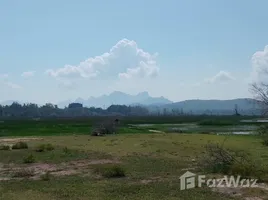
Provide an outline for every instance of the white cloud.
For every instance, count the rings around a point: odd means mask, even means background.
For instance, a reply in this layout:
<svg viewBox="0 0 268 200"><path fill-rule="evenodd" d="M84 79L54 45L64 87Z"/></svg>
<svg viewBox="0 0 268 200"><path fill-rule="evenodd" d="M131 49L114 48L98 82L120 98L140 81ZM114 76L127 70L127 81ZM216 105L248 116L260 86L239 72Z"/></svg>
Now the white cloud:
<svg viewBox="0 0 268 200"><path fill-rule="evenodd" d="M214 76L210 78L206 79L205 80L206 83L224 83L230 81L235 80L235 79L229 72L221 71Z"/></svg>
<svg viewBox="0 0 268 200"><path fill-rule="evenodd" d="M157 76L159 72L159 68L157 66L156 68L156 63L154 61L146 63L142 61L141 61L138 67L134 68L128 68L126 72L118 74L119 78L126 78L128 79L134 77L142 77L140 78L149 77L155 77Z"/></svg>
<svg viewBox="0 0 268 200"><path fill-rule="evenodd" d="M19 85L12 82L7 79L9 79L9 75L7 74L0 74L0 85L6 86L13 89L19 89L23 88Z"/></svg>
<svg viewBox="0 0 268 200"><path fill-rule="evenodd" d="M23 88L19 85L9 81L5 82L5 84L6 85L11 88L14 89L21 89Z"/></svg>
<svg viewBox="0 0 268 200"><path fill-rule="evenodd" d="M35 72L33 71L26 71L28 72L24 72L20 75L23 77L25 77L25 78L34 76Z"/></svg>
<svg viewBox="0 0 268 200"><path fill-rule="evenodd" d="M157 54L151 54L138 47L136 42L131 40L126 39L122 39L107 52L99 56L89 58L75 66L73 65L67 65L61 68L55 69L50 69L45 72L53 77L64 78L93 78L99 76L104 76L125 78L140 77L154 77L158 75L159 69L157 65L156 58Z"/></svg>
<svg viewBox="0 0 268 200"><path fill-rule="evenodd" d="M254 53L251 59L252 67L253 69L252 74L252 78L253 80L258 82L259 81L267 81L268 73L267 75L268 69L268 45L266 46L265 46L263 51L258 51Z"/></svg>

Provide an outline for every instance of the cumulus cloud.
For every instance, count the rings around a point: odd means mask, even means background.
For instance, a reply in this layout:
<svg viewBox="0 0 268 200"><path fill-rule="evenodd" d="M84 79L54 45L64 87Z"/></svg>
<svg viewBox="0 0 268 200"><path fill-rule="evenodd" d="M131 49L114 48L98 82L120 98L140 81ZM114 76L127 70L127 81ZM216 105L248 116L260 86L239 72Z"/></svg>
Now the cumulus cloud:
<svg viewBox="0 0 268 200"><path fill-rule="evenodd" d="M259 81L266 81L267 83L268 71L268 44L264 49L263 51L258 51L254 53L251 59L252 66L253 70L252 76L253 80L258 82Z"/></svg>
<svg viewBox="0 0 268 200"><path fill-rule="evenodd" d="M234 80L236 79L232 76L231 76L229 72L221 71L214 76L210 78L206 79L205 80L206 83L223 83Z"/></svg>
<svg viewBox="0 0 268 200"><path fill-rule="evenodd" d="M24 72L20 75L25 78L34 76L35 72L33 71L26 71L28 72Z"/></svg>
<svg viewBox="0 0 268 200"><path fill-rule="evenodd" d="M77 65L65 65L64 67L56 69L50 69L45 72L52 77L61 78L93 78L99 76L113 76L122 78L143 77L154 77L158 75L159 69L156 60L157 54L151 54L139 48L135 41L126 39L122 39L107 52L99 56L93 57L86 60L82 62Z"/></svg>
<svg viewBox="0 0 268 200"><path fill-rule="evenodd" d="M0 74L0 85L5 86L6 88L6 86L12 89L22 89L22 88L21 86L10 81L9 80L9 75L7 74Z"/></svg>

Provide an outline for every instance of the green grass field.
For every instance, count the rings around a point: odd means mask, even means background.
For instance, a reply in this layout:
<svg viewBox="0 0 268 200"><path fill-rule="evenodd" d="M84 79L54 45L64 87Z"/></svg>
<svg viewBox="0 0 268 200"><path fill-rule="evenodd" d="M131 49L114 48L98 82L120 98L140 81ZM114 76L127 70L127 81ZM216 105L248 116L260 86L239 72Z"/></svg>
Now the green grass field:
<svg viewBox="0 0 268 200"><path fill-rule="evenodd" d="M179 177L188 170L194 173L201 174L206 173L200 170L199 161L206 154L205 145L209 143L221 143L225 141L226 148L243 151L249 154L253 161L264 166L268 165L268 147L263 146L259 137L252 135L229 135L228 137L223 135L209 134L148 133L150 128L131 128L126 124L146 124L145 120L130 121L129 119L122 124L120 134L97 137L89 136L91 122L87 120L42 121L38 122L26 121L8 121L0 124L3 134L0 138L0 145L12 145L23 138L28 145L28 149L0 150L0 199L15 200L54 200L69 200L104 199L111 200L123 199L134 200L145 199L152 200L156 199L207 200L222 199L220 200L235 199L240 200L244 199L253 200L253 197L258 197L263 200L268 197L268 189L252 188L253 189L243 188L235 191L236 193L228 191L223 192L214 190L208 187L197 188L181 191ZM166 126L167 121L160 123L151 119L148 123L160 129ZM194 119L185 121L172 119L170 124L185 123L198 123ZM113 169L117 167L123 171L125 176L113 177L113 173L119 173ZM52 149L41 149L49 143ZM263 174L264 184L268 174ZM222 174L207 174L212 177Z"/></svg>
<svg viewBox="0 0 268 200"><path fill-rule="evenodd" d="M161 117L153 116L146 116L142 117L128 117L120 118L120 123L119 134L130 133L149 133L148 129L154 129L166 131L168 128L165 124L186 124L187 128L191 124L195 124L200 127L193 129L189 130L185 130L185 132L206 132L225 131L228 127L236 127L240 130L238 127L245 126L257 126L261 123L242 123L241 120L246 119L251 119L252 117L223 116L165 116L167 117L159 116ZM105 120L110 119L114 119L114 117L106 118L108 117L90 117L92 118L62 119L44 119L36 121L31 119L27 120L6 120L0 121L0 137L9 136L43 136L66 135L74 135L72 134L86 135L90 134L92 127L97 124ZM134 125L147 124L153 124L153 127L149 127L129 126L130 124ZM177 126L171 125L169 127L175 127Z"/></svg>

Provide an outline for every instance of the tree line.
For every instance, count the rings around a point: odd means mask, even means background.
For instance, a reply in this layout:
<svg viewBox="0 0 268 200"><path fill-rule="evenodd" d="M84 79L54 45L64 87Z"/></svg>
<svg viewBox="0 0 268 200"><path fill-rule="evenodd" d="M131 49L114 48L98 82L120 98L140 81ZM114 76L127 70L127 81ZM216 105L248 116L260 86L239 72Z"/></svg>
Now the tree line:
<svg viewBox="0 0 268 200"><path fill-rule="evenodd" d="M0 117L3 118L9 117L28 118L52 117L75 117L98 116L120 115L125 116L142 116L149 115L149 111L145 107L139 106L113 105L109 106L107 109L91 107L90 108L84 107L76 107L74 108L70 107L60 108L56 105L50 103L40 106L34 103L22 104L15 102L10 105L0 105Z"/></svg>

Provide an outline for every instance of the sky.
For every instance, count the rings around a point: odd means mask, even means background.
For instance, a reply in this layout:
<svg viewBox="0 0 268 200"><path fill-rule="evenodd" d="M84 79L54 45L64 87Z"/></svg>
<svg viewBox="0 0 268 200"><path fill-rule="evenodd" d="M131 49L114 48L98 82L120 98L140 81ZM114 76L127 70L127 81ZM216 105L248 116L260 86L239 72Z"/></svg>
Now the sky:
<svg viewBox="0 0 268 200"><path fill-rule="evenodd" d="M0 0L0 101L15 100L27 102L44 103L49 102L56 103L63 100L98 96L116 91L120 91L130 94L148 91L151 96L163 96L173 101L180 101L188 99L227 99L253 97L249 90L250 83L267 79L262 70L268 68L268 29L267 22L268 14L267 10L268 0L167 0L163 1L147 0L128 1L124 0L56 0L37 1L33 0Z"/></svg>

